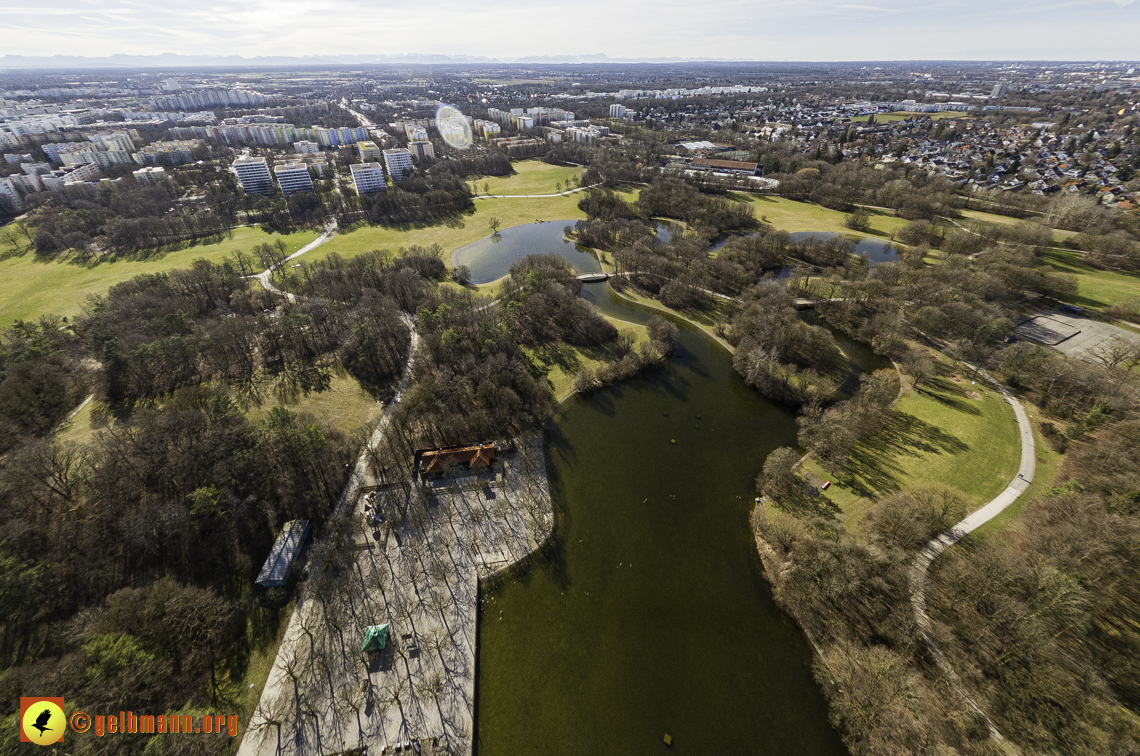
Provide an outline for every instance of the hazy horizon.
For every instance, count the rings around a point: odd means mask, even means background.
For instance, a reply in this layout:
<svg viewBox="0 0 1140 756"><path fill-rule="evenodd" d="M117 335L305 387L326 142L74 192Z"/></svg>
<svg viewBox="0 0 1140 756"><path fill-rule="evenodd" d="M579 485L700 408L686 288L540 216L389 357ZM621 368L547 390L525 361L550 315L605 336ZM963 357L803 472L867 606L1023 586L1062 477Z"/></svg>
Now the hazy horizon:
<svg viewBox="0 0 1140 756"><path fill-rule="evenodd" d="M1140 5L1134 0L1060 0L1042 3L1023 0L930 0L832 4L818 0L712 0L697 7L674 0L617 3L586 0L572 7L499 0L477 4L429 0L410 6L387 1L340 0L315 6L295 0L273 3L257 0L226 6L175 0L160 6L133 0L46 0L40 5L12 5L0 18L8 55L44 58L58 55L93 57L162 55L272 57L434 56L441 55L511 61L521 58L603 55L619 60L681 59L760 62L965 61L1119 61L1140 59Z"/></svg>

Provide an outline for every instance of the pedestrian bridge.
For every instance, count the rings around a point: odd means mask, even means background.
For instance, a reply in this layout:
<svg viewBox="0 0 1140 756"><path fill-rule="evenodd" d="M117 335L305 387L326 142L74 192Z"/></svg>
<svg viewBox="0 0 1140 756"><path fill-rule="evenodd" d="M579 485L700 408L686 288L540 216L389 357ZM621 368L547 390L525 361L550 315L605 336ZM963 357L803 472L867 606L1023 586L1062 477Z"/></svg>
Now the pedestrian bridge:
<svg viewBox="0 0 1140 756"><path fill-rule="evenodd" d="M613 274L602 272L598 272L596 273L589 273L578 275L577 280L584 282L595 282L608 280Z"/></svg>

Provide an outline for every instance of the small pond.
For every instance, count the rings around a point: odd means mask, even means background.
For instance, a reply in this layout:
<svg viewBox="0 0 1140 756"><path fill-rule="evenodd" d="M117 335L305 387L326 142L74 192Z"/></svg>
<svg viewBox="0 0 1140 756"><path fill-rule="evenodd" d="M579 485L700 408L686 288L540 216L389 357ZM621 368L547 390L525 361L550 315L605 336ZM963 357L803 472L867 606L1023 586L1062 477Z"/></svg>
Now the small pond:
<svg viewBox="0 0 1140 756"><path fill-rule="evenodd" d="M575 220L554 220L511 227L460 248L452 254L452 264L455 268L465 264L470 269L472 284L485 284L509 275L511 265L517 260L530 254L556 254L568 261L577 273L601 272L601 268L596 258L587 248L566 240L563 232L567 225L574 226Z"/></svg>
<svg viewBox="0 0 1140 756"><path fill-rule="evenodd" d="M865 237L852 237L858 240L855 249L856 254L866 257L872 268L879 263L895 261L898 259L897 251L889 241ZM830 232L797 232L789 235L794 242L807 238L830 239L842 234ZM715 251L721 248L733 236L725 236L713 242L709 251ZM786 271L779 277L787 277Z"/></svg>

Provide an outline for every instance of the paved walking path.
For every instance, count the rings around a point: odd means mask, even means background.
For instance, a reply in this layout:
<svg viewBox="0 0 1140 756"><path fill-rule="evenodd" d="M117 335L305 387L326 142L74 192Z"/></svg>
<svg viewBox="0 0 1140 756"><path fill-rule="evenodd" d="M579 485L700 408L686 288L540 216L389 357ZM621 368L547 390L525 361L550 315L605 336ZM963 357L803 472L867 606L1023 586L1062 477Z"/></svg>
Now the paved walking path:
<svg viewBox="0 0 1140 756"><path fill-rule="evenodd" d="M293 684L289 676L290 660L297 656L292 647L307 642L302 626L304 615L316 609L301 597L297 602L261 696L259 706L252 718L258 721L262 711L273 709L276 701L286 695ZM341 514L357 499L359 491L367 475L370 450L379 444L391 420L391 410L399 401L411 378L419 344L414 319L404 314L403 319L411 335L407 361L399 384L391 402L381 418L368 443L359 456L350 478L342 493L335 511L330 520ZM239 756L280 753L280 744L273 739L277 734L268 728L255 726L251 720L238 750ZM313 565L311 572L319 569L319 565Z"/></svg>
<svg viewBox="0 0 1140 756"><path fill-rule="evenodd" d="M920 551L910 572L911 601L919 628L935 662L957 693L975 713L984 718L991 736L1009 753L1018 753L1016 746L1005 739L992 720L977 701L966 690L954 670L933 638L931 621L926 610L925 595L925 580L929 568L936 558L971 532L991 520L1013 503L1024 493L1033 481L1036 462L1035 440L1028 417L1021 403L999 382L984 371L977 372L999 390L1013 409L1018 424L1021 447L1021 457L1018 475L998 496L965 518L946 532L931 540Z"/></svg>
<svg viewBox="0 0 1140 756"><path fill-rule="evenodd" d="M282 292L273 285L270 280L273 271L286 263L311 251L328 242L336 235L337 231L335 224L330 224L316 239L292 254L258 274L248 277L258 279L266 290L273 293L283 294L291 301L295 301L295 295L286 292Z"/></svg>

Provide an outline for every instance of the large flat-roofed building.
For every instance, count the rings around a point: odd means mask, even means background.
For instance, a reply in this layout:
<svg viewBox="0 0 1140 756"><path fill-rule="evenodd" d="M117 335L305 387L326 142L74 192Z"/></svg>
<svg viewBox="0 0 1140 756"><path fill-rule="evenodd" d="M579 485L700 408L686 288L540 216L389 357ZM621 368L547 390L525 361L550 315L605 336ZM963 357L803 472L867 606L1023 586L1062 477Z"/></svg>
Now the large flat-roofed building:
<svg viewBox="0 0 1140 756"><path fill-rule="evenodd" d="M392 149L383 150L383 158L388 174L392 177L393 181L398 183L402 181L405 176L413 170L413 163L411 151L405 148L394 148Z"/></svg>
<svg viewBox="0 0 1140 756"><path fill-rule="evenodd" d="M357 193L362 196L371 194L377 191L386 189L383 167L378 163L367 163L350 165L350 170Z"/></svg>
<svg viewBox="0 0 1140 756"><path fill-rule="evenodd" d="M302 140L303 141L298 141L293 144L296 153L302 155L316 155L320 153L321 149L320 145L312 141Z"/></svg>
<svg viewBox="0 0 1140 756"><path fill-rule="evenodd" d="M296 162L275 165L274 172L282 191L285 195L301 191L311 191L313 188L307 164Z"/></svg>
<svg viewBox="0 0 1140 756"><path fill-rule="evenodd" d="M758 163L729 160L723 160L708 158L694 158L691 164L694 168L725 172L724 171L741 174L754 175L759 175L759 168Z"/></svg>
<svg viewBox="0 0 1140 756"><path fill-rule="evenodd" d="M231 165L237 175L244 191L248 193L273 194L274 190L272 179L270 175L266 159L262 157L256 158L240 158Z"/></svg>
<svg viewBox="0 0 1140 756"><path fill-rule="evenodd" d="M366 140L357 143L357 147L361 161L366 162L376 160L380 160L382 155L382 150L374 141Z"/></svg>

